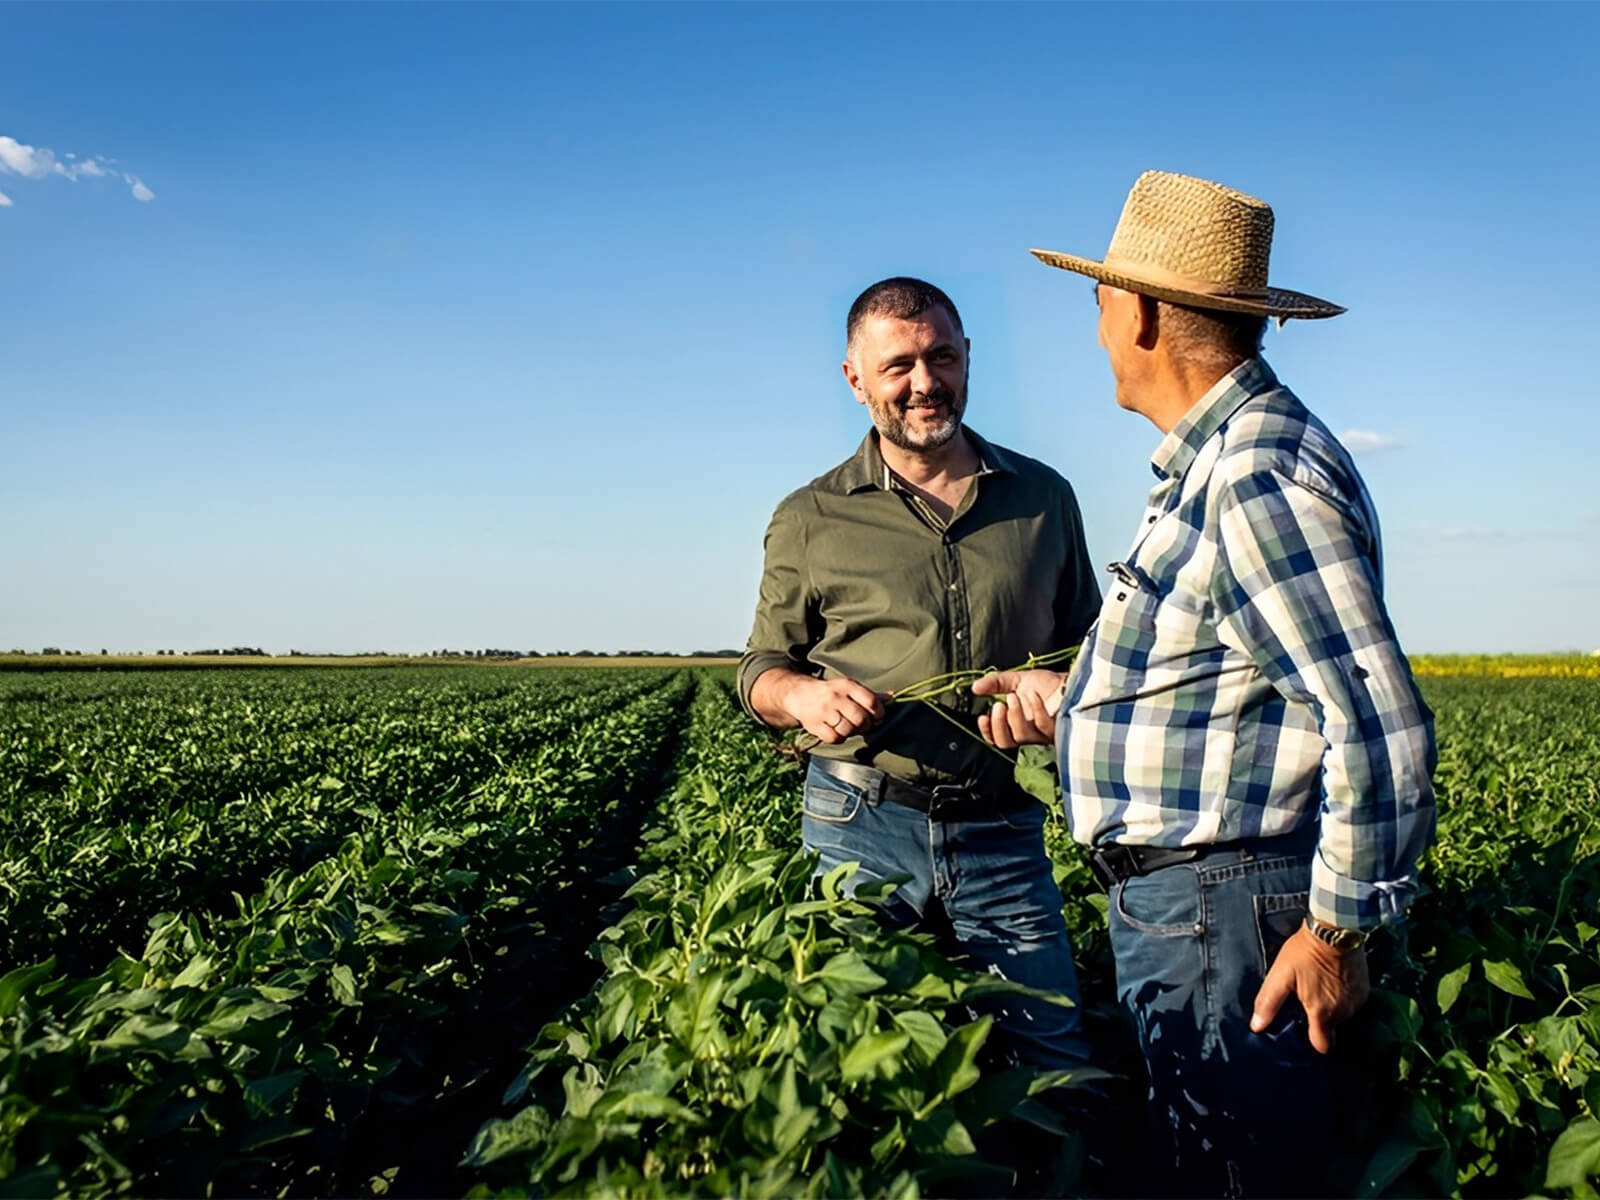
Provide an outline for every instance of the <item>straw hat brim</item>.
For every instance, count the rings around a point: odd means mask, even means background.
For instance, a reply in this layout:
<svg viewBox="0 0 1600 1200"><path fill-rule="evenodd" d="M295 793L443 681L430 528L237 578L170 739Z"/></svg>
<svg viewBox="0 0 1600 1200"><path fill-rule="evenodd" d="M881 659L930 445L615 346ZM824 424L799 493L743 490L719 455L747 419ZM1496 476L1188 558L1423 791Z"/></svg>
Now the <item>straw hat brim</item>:
<svg viewBox="0 0 1600 1200"><path fill-rule="evenodd" d="M1103 262L1049 250L1033 249L1029 252L1047 265L1085 275L1114 287L1193 307L1247 313L1283 319L1318 319L1336 316L1347 311L1344 307L1305 293L1270 286L1263 289L1260 298L1228 297L1204 294L1140 278L1135 270L1107 268Z"/></svg>

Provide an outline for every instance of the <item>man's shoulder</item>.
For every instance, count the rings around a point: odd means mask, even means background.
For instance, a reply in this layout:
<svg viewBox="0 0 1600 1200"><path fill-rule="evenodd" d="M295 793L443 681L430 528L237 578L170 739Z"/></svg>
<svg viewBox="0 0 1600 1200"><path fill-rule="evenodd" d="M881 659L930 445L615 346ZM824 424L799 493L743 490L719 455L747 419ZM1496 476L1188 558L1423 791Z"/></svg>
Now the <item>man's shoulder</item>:
<svg viewBox="0 0 1600 1200"><path fill-rule="evenodd" d="M775 514L796 513L813 513L817 511L819 497L846 495L860 486L860 465L852 458L825 472L791 491L780 500L775 510Z"/></svg>
<svg viewBox="0 0 1600 1200"><path fill-rule="evenodd" d="M791 491L780 500L774 509L773 520L802 519L819 514L820 509L819 500L825 496L843 496L860 489L865 481L865 469L858 453Z"/></svg>
<svg viewBox="0 0 1600 1200"><path fill-rule="evenodd" d="M988 466L992 469L1012 473L1027 486L1047 491L1061 493L1070 499L1074 496L1071 484L1060 472L1050 465L1005 446L982 439L980 446Z"/></svg>
<svg viewBox="0 0 1600 1200"><path fill-rule="evenodd" d="M1328 427L1288 388L1280 385L1250 398L1225 425L1213 477L1225 483L1236 482L1258 474L1275 474L1327 490L1343 493L1352 487L1356 473L1348 453Z"/></svg>

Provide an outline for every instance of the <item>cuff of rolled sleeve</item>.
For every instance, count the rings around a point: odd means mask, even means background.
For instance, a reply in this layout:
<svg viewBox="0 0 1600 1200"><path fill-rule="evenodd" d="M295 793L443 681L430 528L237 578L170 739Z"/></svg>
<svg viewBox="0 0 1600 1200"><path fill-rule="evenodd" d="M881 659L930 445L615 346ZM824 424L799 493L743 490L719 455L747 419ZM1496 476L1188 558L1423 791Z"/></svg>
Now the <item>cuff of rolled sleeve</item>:
<svg viewBox="0 0 1600 1200"><path fill-rule="evenodd" d="M1407 907L1419 892L1419 882L1413 873L1393 880L1367 881L1350 878L1334 871L1318 853L1313 858L1308 912L1319 921L1342 928L1368 930L1403 919Z"/></svg>
<svg viewBox="0 0 1600 1200"><path fill-rule="evenodd" d="M747 715L760 723L761 718L754 710L750 701L751 692L756 681L767 670L780 667L800 671L807 671L807 665L796 662L781 652L763 651L748 651L741 659L737 674L737 693L740 704Z"/></svg>

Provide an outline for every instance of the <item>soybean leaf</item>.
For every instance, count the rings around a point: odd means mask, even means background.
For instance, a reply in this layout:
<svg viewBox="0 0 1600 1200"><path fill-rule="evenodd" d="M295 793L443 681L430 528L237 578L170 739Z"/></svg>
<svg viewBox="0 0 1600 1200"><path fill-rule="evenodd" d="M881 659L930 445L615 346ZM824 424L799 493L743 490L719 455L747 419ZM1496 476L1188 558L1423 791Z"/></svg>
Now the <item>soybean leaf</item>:
<svg viewBox="0 0 1600 1200"><path fill-rule="evenodd" d="M976 1153L976 1148L966 1127L948 1106L940 1106L922 1120L914 1123L911 1129L911 1138L914 1144L927 1151L945 1155L971 1155Z"/></svg>
<svg viewBox="0 0 1600 1200"><path fill-rule="evenodd" d="M307 1077L306 1070L293 1070L250 1082L244 1089L246 1104L255 1116L269 1116L284 1098L292 1096L299 1083Z"/></svg>
<svg viewBox="0 0 1600 1200"><path fill-rule="evenodd" d="M900 1054L910 1042L910 1037L907 1033L899 1031L869 1033L857 1041L845 1054L841 1062L841 1074L846 1082L858 1080L869 1074L881 1064Z"/></svg>
<svg viewBox="0 0 1600 1200"><path fill-rule="evenodd" d="M202 954L197 954L184 969L173 980L171 986L175 988L201 986L210 975L213 967L212 958Z"/></svg>
<svg viewBox="0 0 1600 1200"><path fill-rule="evenodd" d="M986 1016L977 1021L962 1027L954 1032L934 1063L934 1085L944 1097L952 1097L972 1086L982 1076L975 1059L988 1036L993 1022L992 1016Z"/></svg>
<svg viewBox="0 0 1600 1200"><path fill-rule="evenodd" d="M344 1005L351 1006L359 1004L357 985L351 968L343 963L334 965L329 974L330 987L335 999Z"/></svg>
<svg viewBox="0 0 1600 1200"><path fill-rule="evenodd" d="M1569 1125L1552 1146L1547 1163L1544 1185L1547 1189L1560 1188L1579 1189L1591 1176L1600 1175L1600 1122L1593 1118L1578 1118Z"/></svg>
<svg viewBox="0 0 1600 1200"><path fill-rule="evenodd" d="M936 1059L947 1043L947 1035L941 1023L929 1013L918 1010L908 1010L894 1014L894 1023L907 1033L920 1050L931 1060Z"/></svg>
<svg viewBox="0 0 1600 1200"><path fill-rule="evenodd" d="M885 983L884 977L875 971L854 951L847 951L833 956L815 972L816 976L824 980L835 993L854 994L875 990Z"/></svg>
<svg viewBox="0 0 1600 1200"><path fill-rule="evenodd" d="M493 1119L482 1126L475 1135L464 1159L468 1166L483 1166L508 1155L520 1152L536 1152L542 1150L548 1140L553 1122L547 1111L537 1107L528 1107L507 1120Z"/></svg>
<svg viewBox="0 0 1600 1200"><path fill-rule="evenodd" d="M1458 998L1463 987L1470 977L1472 964L1470 960L1442 977L1437 987L1436 998L1441 1014L1449 1012Z"/></svg>
<svg viewBox="0 0 1600 1200"><path fill-rule="evenodd" d="M49 978L55 969L56 959L52 957L38 964L14 969L0 979L0 1017L9 1017L14 1014L20 998L40 982Z"/></svg>
<svg viewBox="0 0 1600 1200"><path fill-rule="evenodd" d="M189 1033L175 1023L162 1021L139 1013L127 1019L105 1038L95 1044L102 1049L141 1049L159 1053L173 1054L182 1049L189 1040Z"/></svg>
<svg viewBox="0 0 1600 1200"><path fill-rule="evenodd" d="M1058 780L1054 768L1054 752L1052 747L1029 745L1019 749L1013 774L1016 783L1046 806L1054 805L1058 798Z"/></svg>
<svg viewBox="0 0 1600 1200"><path fill-rule="evenodd" d="M1520 970L1512 963L1505 961L1491 961L1484 964L1485 976L1492 985L1502 991L1512 995L1528 999L1534 999L1533 993L1529 989Z"/></svg>

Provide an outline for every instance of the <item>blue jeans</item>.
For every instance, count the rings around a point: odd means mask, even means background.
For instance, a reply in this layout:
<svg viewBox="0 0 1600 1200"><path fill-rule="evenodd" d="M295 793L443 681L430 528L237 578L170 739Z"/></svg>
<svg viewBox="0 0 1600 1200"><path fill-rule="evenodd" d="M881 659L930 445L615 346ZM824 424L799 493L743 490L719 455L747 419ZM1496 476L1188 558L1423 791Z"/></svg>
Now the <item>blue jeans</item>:
<svg viewBox="0 0 1600 1200"><path fill-rule="evenodd" d="M979 968L1034 988L1064 995L1076 1005L1080 997L1058 890L1043 843L1044 806L1035 804L972 820L942 820L894 802L869 802L862 788L829 775L814 759L807 773L804 791L803 837L806 848L820 854L819 874L848 861L859 863L855 885L909 876L885 901L884 916L898 926L929 922L946 934L950 949ZM1010 1060L1043 1069L1070 1069L1086 1065L1089 1056L1078 1009L1028 997L987 999L980 1008L996 1017L993 1044Z"/></svg>
<svg viewBox="0 0 1600 1200"><path fill-rule="evenodd" d="M1255 997L1274 956L1306 916L1311 852L1279 843L1213 851L1195 862L1165 867L1112 888L1109 921L1120 1002L1133 1018L1149 1072L1149 1111L1158 1153L1175 1172L1151 1186L1184 1195L1282 1195L1326 1192L1316 1172L1327 1159L1319 1143L1328 1133L1333 1115L1332 1082L1326 1059L1309 1046L1303 1009L1291 997L1272 1026L1258 1036L1248 1029Z"/></svg>

